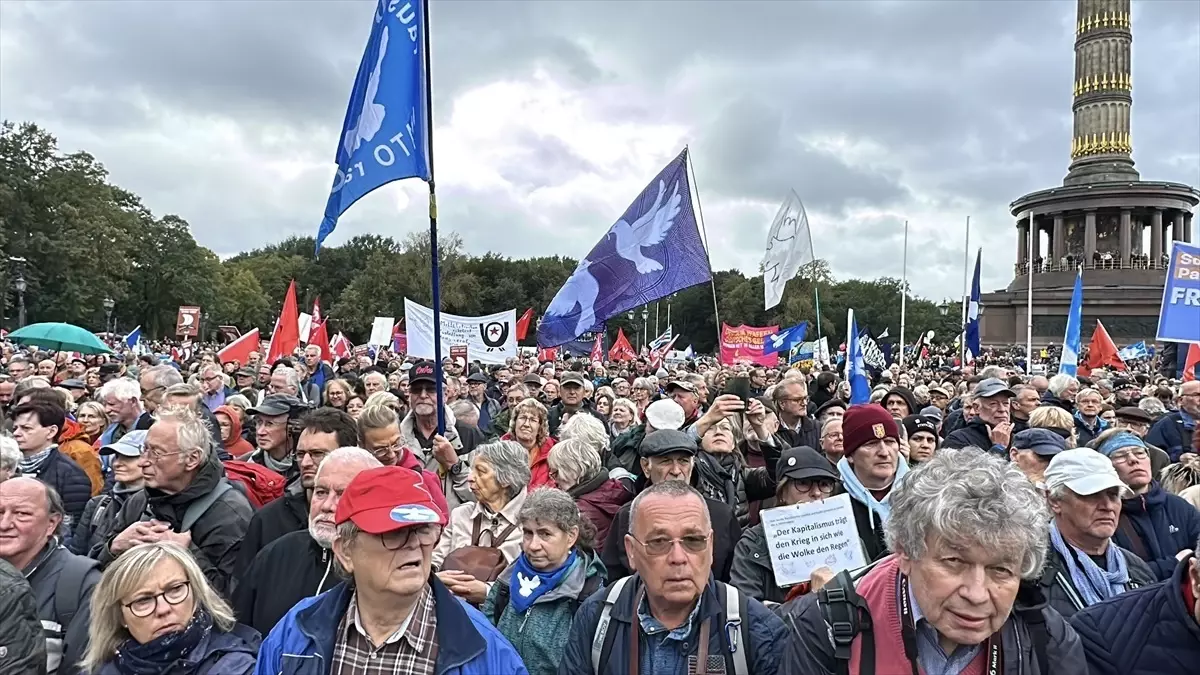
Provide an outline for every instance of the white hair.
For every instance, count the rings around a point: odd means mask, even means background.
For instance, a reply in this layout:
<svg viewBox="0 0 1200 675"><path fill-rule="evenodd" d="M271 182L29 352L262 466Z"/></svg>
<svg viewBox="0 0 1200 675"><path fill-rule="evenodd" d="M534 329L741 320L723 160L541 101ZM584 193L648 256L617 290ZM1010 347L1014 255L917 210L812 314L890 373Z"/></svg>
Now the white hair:
<svg viewBox="0 0 1200 675"><path fill-rule="evenodd" d="M293 368L286 366L279 366L273 373L273 374L283 373L285 380L287 386L292 387L299 391L300 379L296 370Z"/></svg>
<svg viewBox="0 0 1200 675"><path fill-rule="evenodd" d="M383 466L379 459L363 448L352 446L345 446L336 449L328 454L321 462L314 477L314 481L319 480L322 470L327 466L335 464L360 465L362 470L367 470Z"/></svg>
<svg viewBox="0 0 1200 675"><path fill-rule="evenodd" d="M111 397L119 401L136 400L140 400L141 396L141 389L137 381L129 378L122 377L113 379L103 385L100 389L98 398L101 402Z"/></svg>
<svg viewBox="0 0 1200 675"><path fill-rule="evenodd" d="M1048 382L1048 389L1054 396L1059 397L1070 388L1072 384L1078 384L1077 377L1063 373L1059 373L1050 378Z"/></svg>
<svg viewBox="0 0 1200 675"><path fill-rule="evenodd" d="M7 434L0 434L0 472L12 476L15 472L17 467L23 456L15 439Z"/></svg>
<svg viewBox="0 0 1200 675"><path fill-rule="evenodd" d="M213 446L212 435L209 427L205 420L201 417L189 406L173 406L171 407L161 407L156 411L154 424L167 423L177 424L176 439L181 453L195 452L202 464L206 463L212 453Z"/></svg>

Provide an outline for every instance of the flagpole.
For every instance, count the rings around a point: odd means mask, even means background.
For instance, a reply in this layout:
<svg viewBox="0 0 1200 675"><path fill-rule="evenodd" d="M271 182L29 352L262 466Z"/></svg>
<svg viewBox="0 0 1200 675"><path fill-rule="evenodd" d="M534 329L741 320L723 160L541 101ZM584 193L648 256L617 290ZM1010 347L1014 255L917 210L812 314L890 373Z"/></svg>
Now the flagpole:
<svg viewBox="0 0 1200 675"><path fill-rule="evenodd" d="M695 194L696 207L697 215L700 221L700 229L703 236L706 252L710 251L699 195L699 190L690 156L690 146L685 146L685 161L691 176L691 184ZM715 283L715 275L712 273L710 256L710 283L714 305L714 317L716 326L718 354L721 340L721 325Z"/></svg>
<svg viewBox="0 0 1200 675"><path fill-rule="evenodd" d="M969 301L970 297L969 282L969 254L970 232L970 215L966 219L965 235L964 258L964 277L962 303L962 318L961 325L963 325L960 342L960 367L965 367L967 347L966 342L966 327Z"/></svg>
<svg viewBox="0 0 1200 675"><path fill-rule="evenodd" d="M422 0L424 19L425 88L427 125L426 132L427 155L430 177L428 182L429 192L429 202L428 207L430 227L431 277L433 324L434 362L438 434L444 436L446 423L444 405L440 318L440 282L436 187L434 175L433 128L430 34L429 0Z"/></svg>
<svg viewBox="0 0 1200 675"><path fill-rule="evenodd" d="M823 335L821 327L821 315L819 301L819 289L814 279L814 295L816 319L816 325L818 333L818 339L824 336Z"/></svg>
<svg viewBox="0 0 1200 675"><path fill-rule="evenodd" d="M907 251L908 229L908 221L906 220L904 224L904 239L902 259L902 292L899 343L900 349L898 359L898 364L902 368L904 364L905 330L906 326L907 267Z"/></svg>
<svg viewBox="0 0 1200 675"><path fill-rule="evenodd" d="M1027 269L1028 278L1027 291L1027 323L1026 328L1027 332L1026 357L1026 373L1032 373L1032 346L1033 324L1032 314L1033 308L1033 264L1030 260ZM1031 209L1028 213L1029 221L1029 231L1028 252L1035 251L1034 244L1035 231L1033 213Z"/></svg>
<svg viewBox="0 0 1200 675"><path fill-rule="evenodd" d="M660 320L661 312L660 301L656 301L655 314L655 320L656 336L660 334Z"/></svg>

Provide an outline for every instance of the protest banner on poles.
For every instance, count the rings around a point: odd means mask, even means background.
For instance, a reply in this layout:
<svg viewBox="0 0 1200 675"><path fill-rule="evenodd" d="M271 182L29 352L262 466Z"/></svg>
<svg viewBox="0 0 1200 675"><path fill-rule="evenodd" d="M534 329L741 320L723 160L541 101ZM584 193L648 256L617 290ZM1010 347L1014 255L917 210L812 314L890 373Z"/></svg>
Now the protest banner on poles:
<svg viewBox="0 0 1200 675"><path fill-rule="evenodd" d="M1200 247L1175 241L1172 245L1157 330L1157 340L1164 342L1200 343Z"/></svg>
<svg viewBox="0 0 1200 675"><path fill-rule="evenodd" d="M866 562L859 537L849 495L844 494L818 501L764 510L760 514L777 586L786 587L810 580L813 569L826 566L835 572L865 566Z"/></svg>
<svg viewBox="0 0 1200 675"><path fill-rule="evenodd" d="M742 325L734 327L722 323L721 328L720 359L724 365L733 365L739 363L752 363L768 366L777 365L779 358L777 354L763 354L766 337L778 332L778 326L757 327Z"/></svg>
<svg viewBox="0 0 1200 675"><path fill-rule="evenodd" d="M515 308L490 315L472 317L460 316L444 312L440 314L442 353L447 355L453 346L466 346L471 358L486 364L501 364L518 356ZM434 358L433 331L433 310L405 298L405 305L409 355L420 358Z"/></svg>

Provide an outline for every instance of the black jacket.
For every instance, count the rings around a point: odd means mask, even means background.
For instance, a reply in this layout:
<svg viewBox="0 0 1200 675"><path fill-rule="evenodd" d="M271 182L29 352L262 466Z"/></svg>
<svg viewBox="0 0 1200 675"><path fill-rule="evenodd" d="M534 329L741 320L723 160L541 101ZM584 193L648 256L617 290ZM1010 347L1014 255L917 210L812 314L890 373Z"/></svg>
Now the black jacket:
<svg viewBox="0 0 1200 675"><path fill-rule="evenodd" d="M734 548L741 536L741 529L731 507L724 503L706 498L713 530L713 551L712 574L718 581L729 582ZM607 569L607 578L613 580L632 575L624 544L624 536L629 533L631 503L623 506L618 510L604 545L601 558Z"/></svg>
<svg viewBox="0 0 1200 675"><path fill-rule="evenodd" d="M114 484L114 490L96 496L89 500L79 521L74 527L69 547L72 552L81 555L89 555L90 551L117 533L113 531L121 509L130 495L135 494L138 490L124 491Z"/></svg>
<svg viewBox="0 0 1200 675"><path fill-rule="evenodd" d="M878 514L872 514L866 505L852 497L850 501L856 524L857 529L864 553L868 562L878 560L889 553L886 543L883 523Z"/></svg>
<svg viewBox="0 0 1200 675"><path fill-rule="evenodd" d="M332 551L322 548L305 529L283 535L269 544L258 554L240 577L233 595L233 605L238 621L255 629L265 636L301 599L319 594L339 584L341 580L335 571Z"/></svg>
<svg viewBox="0 0 1200 675"><path fill-rule="evenodd" d="M226 491L197 521L190 530L192 539L189 549L208 580L218 592L227 598L231 589L233 572L242 541L254 510L242 492L235 488ZM189 486L179 493L170 494L148 487L130 496L122 508L110 538L91 552L91 556L107 567L115 558L110 547L114 537L136 522L153 519L170 523L174 531L179 532L184 514L189 504L205 496L224 479L224 469L215 455L211 455L208 462L200 468Z"/></svg>
<svg viewBox="0 0 1200 675"><path fill-rule="evenodd" d="M1045 565L1039 582L1050 606L1066 619L1070 620L1075 614L1085 608L1082 596L1074 585L1066 562L1052 545L1048 549ZM1150 585L1157 581L1152 571L1146 563L1133 553L1117 546L1120 553L1124 555L1130 582L1129 590Z"/></svg>
<svg viewBox="0 0 1200 675"><path fill-rule="evenodd" d="M985 421L978 417L974 417L963 426L952 432L947 436L941 448L958 449L969 447L975 447L990 453L993 444L990 438L990 429Z"/></svg>
<svg viewBox="0 0 1200 675"><path fill-rule="evenodd" d="M563 403L558 401L548 407L548 415L549 435L557 439L559 428L562 423L562 418L565 412ZM577 413L587 413L601 421L607 426L608 419L596 411L591 400L586 398L581 401L580 407Z"/></svg>
<svg viewBox="0 0 1200 675"><path fill-rule="evenodd" d="M696 487L705 497L726 503L733 509L740 526L745 528L750 522L750 502L770 499L774 497L776 489L775 470L780 452L777 444L761 446L766 467L753 468L746 465L744 459L736 453L715 454L703 450L695 456Z"/></svg>
<svg viewBox="0 0 1200 675"><path fill-rule="evenodd" d="M735 547L733 557L730 584L761 602L783 603L788 591L780 588L775 581L773 566L764 531L764 527L761 523L743 531L742 535Z"/></svg>
<svg viewBox="0 0 1200 675"><path fill-rule="evenodd" d="M68 533L81 518L84 510L92 495L91 481L81 467L67 455L62 454L55 446L36 474L29 475L54 488L61 498L68 520L66 524Z"/></svg>
<svg viewBox="0 0 1200 675"><path fill-rule="evenodd" d="M57 675L74 675L81 672L77 665L82 658L88 644L88 630L91 615L90 602L93 589L100 580L102 574L94 561L71 553L53 537L46 547L22 572L32 587L37 605L37 614L42 623L47 655L57 666ZM67 566L82 566L87 572L73 578L79 580L77 586L58 582ZM67 597L55 599L60 591L71 594ZM69 616L60 615L59 609L74 613Z"/></svg>
<svg viewBox="0 0 1200 675"><path fill-rule="evenodd" d="M17 673L33 675L44 675L46 671L46 643L37 610L37 603L32 587L20 572L6 561L0 559L0 646L5 647L0 652L0 673Z"/></svg>
<svg viewBox="0 0 1200 675"><path fill-rule="evenodd" d="M781 424L774 436L781 452L784 448L805 446L820 449L820 428L811 417L806 416L800 420L800 427L796 430L788 429Z"/></svg>
<svg viewBox="0 0 1200 675"><path fill-rule="evenodd" d="M240 548L238 559L234 569L234 579L240 579L243 572L248 569L256 556L272 542L289 533L307 529L309 507L306 491L298 477L288 484L282 496L264 506L254 514L250 521ZM260 631L265 635L267 631Z"/></svg>

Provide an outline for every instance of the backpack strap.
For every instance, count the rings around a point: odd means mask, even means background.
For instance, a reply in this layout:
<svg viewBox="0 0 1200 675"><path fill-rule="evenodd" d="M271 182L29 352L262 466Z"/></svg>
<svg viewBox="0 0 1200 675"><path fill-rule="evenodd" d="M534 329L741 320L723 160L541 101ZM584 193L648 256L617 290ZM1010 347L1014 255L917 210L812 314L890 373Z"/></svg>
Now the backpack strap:
<svg viewBox="0 0 1200 675"><path fill-rule="evenodd" d="M856 593L855 586L857 579L849 570L843 570L817 592L819 608L834 647L834 658L837 663L836 672L842 675L848 675L853 641L861 633L864 637L862 648L862 674L874 674L874 644L871 619L867 603Z"/></svg>
<svg viewBox="0 0 1200 675"><path fill-rule="evenodd" d="M748 602L745 596L733 585L718 583L718 588L724 590L725 620L724 629L726 641L728 645L733 662L735 675L749 675L748 660L747 655L750 647L748 623Z"/></svg>
<svg viewBox="0 0 1200 675"><path fill-rule="evenodd" d="M56 622L60 624L62 632L65 635L79 607L83 594L84 582L90 571L99 565L98 561L84 556L72 555L65 559L55 584L54 610Z"/></svg>
<svg viewBox="0 0 1200 675"><path fill-rule="evenodd" d="M201 498L190 503L187 507L181 521L180 533L188 532L198 521L219 499L226 492L234 488L223 477L218 484L208 493Z"/></svg>
<svg viewBox="0 0 1200 675"><path fill-rule="evenodd" d="M510 589L507 584L497 583L498 586L497 595L494 601L492 617L491 616L493 625L498 626L505 608L508 604L510 599Z"/></svg>
<svg viewBox="0 0 1200 675"><path fill-rule="evenodd" d="M633 577L623 577L612 584L603 602L599 619L594 635L591 652L593 671L594 675L600 675L614 640L614 635L609 629L612 609L621 593Z"/></svg>

